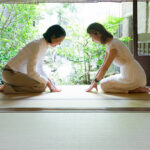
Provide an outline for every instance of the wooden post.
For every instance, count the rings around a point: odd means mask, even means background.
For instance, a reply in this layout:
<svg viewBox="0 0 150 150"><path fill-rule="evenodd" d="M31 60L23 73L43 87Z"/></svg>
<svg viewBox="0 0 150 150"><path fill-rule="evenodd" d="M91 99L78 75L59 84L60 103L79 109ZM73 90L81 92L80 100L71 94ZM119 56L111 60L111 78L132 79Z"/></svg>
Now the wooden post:
<svg viewBox="0 0 150 150"><path fill-rule="evenodd" d="M138 55L138 33L137 32L138 26L137 23L138 25L137 18L137 14L138 16L137 11L137 0L133 0L133 30L134 44L134 56L137 57Z"/></svg>

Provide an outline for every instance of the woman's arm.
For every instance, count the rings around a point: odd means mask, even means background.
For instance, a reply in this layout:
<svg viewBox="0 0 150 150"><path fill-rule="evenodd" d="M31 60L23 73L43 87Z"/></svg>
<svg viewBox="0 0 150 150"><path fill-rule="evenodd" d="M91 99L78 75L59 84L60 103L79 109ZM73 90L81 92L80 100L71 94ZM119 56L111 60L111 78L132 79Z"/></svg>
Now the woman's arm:
<svg viewBox="0 0 150 150"><path fill-rule="evenodd" d="M37 45L34 46L34 51L32 51L32 52L29 58L28 57L27 68L27 73L29 76L37 81L40 81L38 82L42 83L46 84L48 81L48 79L41 76L40 75L36 70L36 66L38 62L38 60L39 46Z"/></svg>
<svg viewBox="0 0 150 150"><path fill-rule="evenodd" d="M108 54L106 51L106 53L102 67L100 68L96 76L96 79L98 81L102 79L105 74L112 63L117 54L117 50L115 49L111 49ZM90 92L94 87L98 92L97 83L96 81L95 83L95 80L94 80L91 85L86 91L86 92Z"/></svg>
<svg viewBox="0 0 150 150"><path fill-rule="evenodd" d="M115 49L111 49L108 54L106 52L106 57L105 58L102 66L96 76L96 78L99 82L101 80L109 68L117 54L117 50Z"/></svg>
<svg viewBox="0 0 150 150"><path fill-rule="evenodd" d="M105 63L108 56L108 52L106 52L105 55L103 65ZM96 75L96 77L99 73L101 69L101 67L100 67Z"/></svg>
<svg viewBox="0 0 150 150"><path fill-rule="evenodd" d="M44 79L48 80L48 76L47 75L43 69L43 60L41 59L37 66L37 70Z"/></svg>

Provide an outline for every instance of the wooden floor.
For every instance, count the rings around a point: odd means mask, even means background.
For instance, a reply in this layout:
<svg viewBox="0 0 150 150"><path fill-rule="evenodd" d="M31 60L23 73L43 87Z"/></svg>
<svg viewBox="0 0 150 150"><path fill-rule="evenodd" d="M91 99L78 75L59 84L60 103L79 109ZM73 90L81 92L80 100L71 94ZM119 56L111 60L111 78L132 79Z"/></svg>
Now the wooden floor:
<svg viewBox="0 0 150 150"><path fill-rule="evenodd" d="M107 94L103 93L99 88L99 93L96 93L96 91L89 93L85 92L85 89L89 86L62 86L60 87L63 91L59 93L51 93L48 91L44 92L46 93L38 94L18 94L12 95L14 94L5 95L2 93L0 93L0 112L25 112L23 111L32 112L85 112L114 111L150 111L150 94Z"/></svg>

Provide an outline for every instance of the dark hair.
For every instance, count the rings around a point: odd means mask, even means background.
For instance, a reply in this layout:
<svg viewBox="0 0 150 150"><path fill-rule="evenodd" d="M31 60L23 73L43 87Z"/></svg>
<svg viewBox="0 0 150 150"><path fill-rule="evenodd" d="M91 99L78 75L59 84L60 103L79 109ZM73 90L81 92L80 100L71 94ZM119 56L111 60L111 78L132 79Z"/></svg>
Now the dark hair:
<svg viewBox="0 0 150 150"><path fill-rule="evenodd" d="M87 29L87 32L90 34L97 34L97 32L99 32L101 36L101 43L104 44L106 43L108 38L113 38L113 35L105 29L105 27L101 24L97 23L93 23L89 25Z"/></svg>
<svg viewBox="0 0 150 150"><path fill-rule="evenodd" d="M66 36L66 32L65 31L61 26L56 24L57 25L54 25L48 28L47 30L43 35L43 36L47 42L51 43L51 39L52 37L57 38L64 36Z"/></svg>

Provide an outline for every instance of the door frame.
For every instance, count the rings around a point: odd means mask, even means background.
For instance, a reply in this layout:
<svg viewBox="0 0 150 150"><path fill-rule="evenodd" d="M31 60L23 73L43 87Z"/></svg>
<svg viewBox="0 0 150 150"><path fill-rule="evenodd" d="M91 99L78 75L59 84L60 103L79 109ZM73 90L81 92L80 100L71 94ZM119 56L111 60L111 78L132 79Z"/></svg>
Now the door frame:
<svg viewBox="0 0 150 150"><path fill-rule="evenodd" d="M138 2L137 0L133 0L133 34L134 40L133 38L134 44L134 56L137 61L141 64L145 71L147 76L147 85L150 85L150 63L149 63L145 63L149 61L150 62L150 56L139 56L138 53Z"/></svg>

